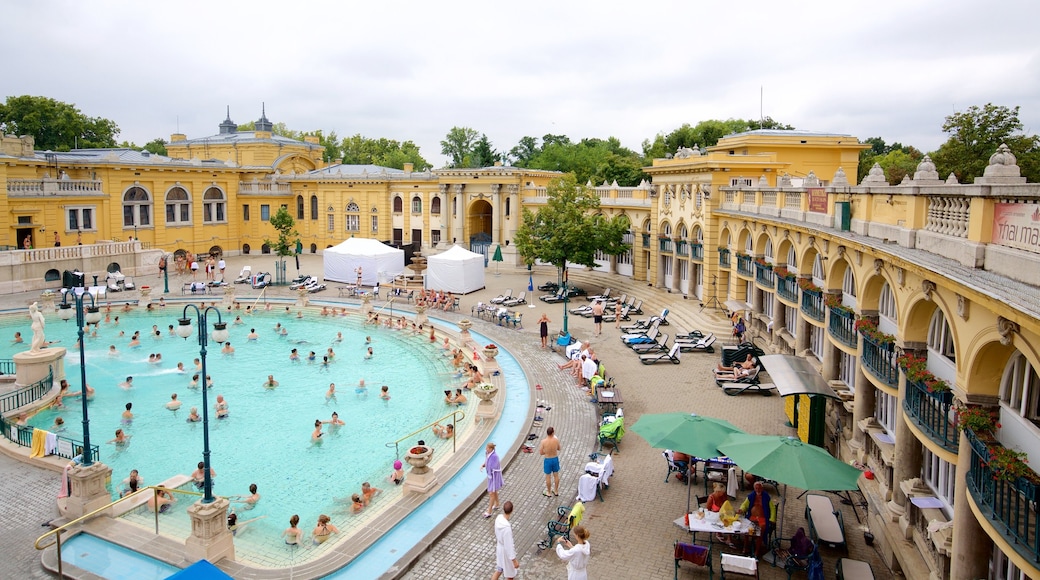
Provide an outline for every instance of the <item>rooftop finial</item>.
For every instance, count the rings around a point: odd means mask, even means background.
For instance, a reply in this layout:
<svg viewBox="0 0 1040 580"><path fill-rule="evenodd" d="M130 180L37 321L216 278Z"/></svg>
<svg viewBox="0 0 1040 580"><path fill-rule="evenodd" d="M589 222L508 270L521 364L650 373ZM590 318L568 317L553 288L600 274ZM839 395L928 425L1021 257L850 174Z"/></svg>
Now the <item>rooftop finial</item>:
<svg viewBox="0 0 1040 580"><path fill-rule="evenodd" d="M219 125L219 134L232 134L237 132L237 124L233 122L230 118L230 107L228 104L227 109L226 119Z"/></svg>
<svg viewBox="0 0 1040 580"><path fill-rule="evenodd" d="M265 104L266 103L262 102L262 114L260 119L256 122L255 127L255 131L261 131L272 132L273 128L273 124L268 120L266 116Z"/></svg>

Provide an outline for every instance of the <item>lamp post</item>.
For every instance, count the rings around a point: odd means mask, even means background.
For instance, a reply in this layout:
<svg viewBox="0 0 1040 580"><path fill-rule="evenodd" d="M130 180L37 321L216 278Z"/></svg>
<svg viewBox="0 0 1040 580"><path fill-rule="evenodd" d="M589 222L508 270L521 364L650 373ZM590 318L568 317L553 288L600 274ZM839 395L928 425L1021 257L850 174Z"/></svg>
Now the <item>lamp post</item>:
<svg viewBox="0 0 1040 580"><path fill-rule="evenodd" d="M76 318L80 364L81 387L80 396L82 407L83 441L82 466L87 467L93 464L90 440L89 425L87 386L85 364L85 350L84 343L85 325L99 323L102 317L93 294L86 292L84 288L80 286L69 289L63 296L58 312L60 318L65 321L71 320L74 313ZM86 296L90 296L90 305L84 314L84 300ZM68 303L69 295L73 296L73 304Z"/></svg>
<svg viewBox="0 0 1040 580"><path fill-rule="evenodd" d="M202 368L203 422L204 448L204 496L201 502L207 504L214 502L215 498L212 493L212 483L210 461L210 452L208 422L208 402L207 398L208 384L206 366L208 337L206 333L207 315L211 312L215 313L217 318L212 335L213 340L219 343L225 342L229 338L226 323L222 322L219 309L212 306L207 307L201 310L193 304L189 304L184 307L183 316L179 321L177 335L186 339L192 334L192 321L188 316L189 309L194 310L199 330L200 359Z"/></svg>
<svg viewBox="0 0 1040 580"><path fill-rule="evenodd" d="M569 336L568 327L568 310L567 306L569 301L568 276L566 265L566 261L564 261L563 276L563 282L562 286L563 290L563 303L564 307L563 314L563 334Z"/></svg>
<svg viewBox="0 0 1040 580"><path fill-rule="evenodd" d="M163 269L164 283L164 294L169 294L168 274L169 262L167 259L166 265ZM165 259L165 253L164 256Z"/></svg>

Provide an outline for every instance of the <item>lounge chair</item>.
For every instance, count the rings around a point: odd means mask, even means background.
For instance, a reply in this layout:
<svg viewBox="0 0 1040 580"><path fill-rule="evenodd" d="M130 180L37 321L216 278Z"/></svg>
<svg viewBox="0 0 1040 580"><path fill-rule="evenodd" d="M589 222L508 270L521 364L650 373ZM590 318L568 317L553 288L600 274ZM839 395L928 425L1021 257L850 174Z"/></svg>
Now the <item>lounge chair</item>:
<svg viewBox="0 0 1040 580"><path fill-rule="evenodd" d="M632 334L623 336L622 340L625 344L630 346L636 344L647 344L655 342L659 332L659 328L655 325L650 328L645 334Z"/></svg>
<svg viewBox="0 0 1040 580"><path fill-rule="evenodd" d="M567 292L562 288L552 295L544 295L538 298L547 303L554 303L563 302L565 298Z"/></svg>
<svg viewBox="0 0 1040 580"><path fill-rule="evenodd" d="M692 341L696 341L701 339L707 336L702 332L698 330L693 330L686 333L678 333L674 336L677 340Z"/></svg>
<svg viewBox="0 0 1040 580"><path fill-rule="evenodd" d="M604 313L604 322L615 322L617 318L613 310ZM628 320L629 316L628 317L629 307L625 305L622 309L620 316L621 320Z"/></svg>
<svg viewBox="0 0 1040 580"><path fill-rule="evenodd" d="M136 285L134 282L132 277L126 277L123 282L123 286L124 290L136 290Z"/></svg>
<svg viewBox="0 0 1040 580"><path fill-rule="evenodd" d="M653 364L664 361L672 362L674 364L680 364L680 344L675 343L668 352L664 353L644 354L640 354L640 362L643 364Z"/></svg>
<svg viewBox="0 0 1040 580"><path fill-rule="evenodd" d="M560 537L569 538L569 534L571 530L580 523L584 515L584 504L581 502L575 502L574 506L560 506L557 510L557 518L548 522L547 525L548 537L538 544L540 549L551 548L555 543L556 538Z"/></svg>
<svg viewBox="0 0 1040 580"><path fill-rule="evenodd" d="M205 282L197 281L195 282L188 282L183 284L181 290L182 294L206 294L209 292L207 284Z"/></svg>
<svg viewBox="0 0 1040 580"><path fill-rule="evenodd" d="M516 306L526 304L526 290L521 292L514 298L510 298L503 301L502 304L506 306ZM454 300L458 300L457 298Z"/></svg>
<svg viewBox="0 0 1040 580"><path fill-rule="evenodd" d="M630 340L634 340L649 336L651 332L655 332L655 337L658 328L658 324L656 320L652 324L645 328L637 329L631 332L627 332L620 337L623 342L628 343Z"/></svg>
<svg viewBox="0 0 1040 580"><path fill-rule="evenodd" d="M108 291L119 292L123 290L122 284L117 279L113 277L109 277L106 282L106 286Z"/></svg>
<svg viewBox="0 0 1040 580"><path fill-rule="evenodd" d="M308 293L314 293L322 291L326 289L326 285L318 282L317 278L311 278L310 280L303 288L307 290Z"/></svg>
<svg viewBox="0 0 1040 580"><path fill-rule="evenodd" d="M512 297L512 288L507 288L505 292L491 299L490 302L493 304L501 304Z"/></svg>
<svg viewBox="0 0 1040 580"><path fill-rule="evenodd" d="M272 276L269 272L265 272L254 275L251 286L255 289L259 289L264 288L268 286L272 283Z"/></svg>
<svg viewBox="0 0 1040 580"><path fill-rule="evenodd" d="M611 288L606 288L601 295L593 295L587 296L587 300L591 302L592 301L600 299L604 300L608 300L611 292Z"/></svg>
<svg viewBox="0 0 1040 580"><path fill-rule="evenodd" d="M714 346L713 346L717 339L713 334L710 334L695 341L682 340L678 337L675 338L675 343L680 345L680 349L684 352L703 352L714 353Z"/></svg>
<svg viewBox="0 0 1040 580"><path fill-rule="evenodd" d="M638 320L633 324L620 327L621 331L624 333L630 333L639 332L647 330L652 323L658 318L656 316L649 319ZM630 306L626 306L626 308L631 308Z"/></svg>
<svg viewBox="0 0 1040 580"><path fill-rule="evenodd" d="M643 313L642 308L643 300L637 300L632 306L631 311L638 315L642 315Z"/></svg>
<svg viewBox="0 0 1040 580"><path fill-rule="evenodd" d="M251 282L252 275L252 271L250 266L245 266L241 271L237 278L234 281L235 284L247 284Z"/></svg>
<svg viewBox="0 0 1040 580"><path fill-rule="evenodd" d="M289 287L290 290L297 290L305 287L311 283L314 279L308 275L303 276L299 277L292 282Z"/></svg>
<svg viewBox="0 0 1040 580"><path fill-rule="evenodd" d="M668 352L669 348L667 344L668 343L669 335L664 333L658 335L656 340L652 342L629 344L628 346L636 353L640 355L663 352Z"/></svg>
<svg viewBox="0 0 1040 580"><path fill-rule="evenodd" d="M818 544L825 544L833 548L841 547L847 551L847 546L842 515L840 511L835 510L830 498L826 496L815 494L807 494L806 499L806 517L809 523L810 535Z"/></svg>
<svg viewBox="0 0 1040 580"><path fill-rule="evenodd" d="M643 324L648 325L656 320L662 325L668 325L667 317L670 312L668 308L664 308L659 316L653 316L647 319L641 320L637 320L636 325L640 325ZM632 310L635 311L634 307Z"/></svg>
<svg viewBox="0 0 1040 580"><path fill-rule="evenodd" d="M709 571L709 580L713 579L713 571L711 557L711 546L708 547L676 541L674 544L674 548L675 580L678 580L678 574L680 567L680 563L684 561L702 567L707 567Z"/></svg>

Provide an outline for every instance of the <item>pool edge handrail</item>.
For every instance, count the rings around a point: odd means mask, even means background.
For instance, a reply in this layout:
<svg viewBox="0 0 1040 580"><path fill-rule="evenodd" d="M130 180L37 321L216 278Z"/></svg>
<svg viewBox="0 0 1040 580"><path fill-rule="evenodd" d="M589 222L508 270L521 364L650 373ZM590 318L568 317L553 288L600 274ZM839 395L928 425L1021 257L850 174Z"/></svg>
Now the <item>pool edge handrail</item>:
<svg viewBox="0 0 1040 580"><path fill-rule="evenodd" d="M400 458L399 447L399 443L431 427L444 421L450 417L452 418L452 429L455 433L457 422L465 418L465 412L459 408L450 413L434 421L429 423L410 433L394 441L385 444L386 447L395 449L395 455ZM456 435L453 433L452 439L453 453L457 450L456 445Z"/></svg>
<svg viewBox="0 0 1040 580"><path fill-rule="evenodd" d="M35 550L41 551L53 546L57 545L57 562L59 578L64 578L62 566L61 549L61 534L70 528L78 525L86 520L95 518L103 512L124 501L138 496L147 491L151 491L154 497L161 491L202 497L203 493L186 490L182 490L158 485L144 487L133 493L124 496L104 506L63 524L41 535L34 543ZM40 542L51 535L55 535L55 541L49 544L41 546ZM159 511L155 511L155 533L159 535Z"/></svg>

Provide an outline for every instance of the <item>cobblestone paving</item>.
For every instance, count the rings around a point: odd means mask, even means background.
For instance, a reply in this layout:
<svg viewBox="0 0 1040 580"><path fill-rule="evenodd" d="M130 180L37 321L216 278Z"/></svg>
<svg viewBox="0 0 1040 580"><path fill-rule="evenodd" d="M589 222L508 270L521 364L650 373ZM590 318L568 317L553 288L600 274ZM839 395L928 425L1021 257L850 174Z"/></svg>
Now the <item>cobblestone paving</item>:
<svg viewBox="0 0 1040 580"><path fill-rule="evenodd" d="M563 578L566 568L550 550L538 551L537 543L546 537L546 522L555 516L557 506L571 505L588 454L597 450L597 422L599 410L569 376L556 368L563 356L540 348L536 321L543 311L552 319L550 334L560 331L563 305L547 305L537 300L539 290L527 293L534 308L519 307L527 327L514 330L477 320L473 330L503 344L521 361L531 383L543 386L531 392L550 407L542 424L529 430L541 439L547 426L554 425L563 445L560 498L545 498L540 455L520 453L517 445L500 442L499 452L503 456L505 486L500 498L514 502L513 530L521 565L519 578ZM673 577L672 542L690 538L671 522L684 512L688 492L704 495L703 481L690 490L674 480L664 484L666 469L660 450L650 448L643 439L629 430L615 458L615 475L603 502L589 502L584 522L591 532L593 555L589 568L590 578L661 579ZM685 411L725 418L751 433L794 434L785 424L781 398L753 395L726 397L708 377L718 358L718 354L682 353L682 364L640 365L634 354L622 345L612 324L604 324L603 336L592 337L592 320L570 315L570 331L579 338L589 338L624 394L625 425L630 427L643 413ZM8 546L0 563L0 578L46 578L32 543L44 529L39 525L57 515L53 502L54 472L0 456L0 514ZM488 502L483 494L401 577L406 578L487 578L494 570L493 520L480 517ZM622 277L581 273L579 280L598 279L645 300L643 319L666 306L674 311L677 323L662 330L704 328L719 332L721 318L709 310L699 314L697 301L686 301ZM527 271L486 275L487 289L463 297L461 312L438 316L455 321L468 316L471 306L510 287L517 293L528 286ZM843 512L850 547L848 556L869 561L877 578L893 577L874 550L865 546L851 507L834 500ZM794 499L801 490L788 490L783 530L786 536L805 525L803 500ZM0 296L0 309L22 308L34 299L35 295ZM823 549L826 577L833 578L835 562L844 553ZM228 272L238 272L244 264L258 265L258 257L229 258ZM320 256L303 256L303 271L321 272ZM762 578L786 578L782 569L762 566ZM685 568L680 578L707 578L707 571ZM327 292L311 297L318 300L337 300L334 282ZM535 277L535 285L556 275L544 268ZM240 299L257 293L238 286ZM182 280L171 277L170 288L179 288ZM278 288L272 293L290 297L288 290ZM718 553L713 568L719 573Z"/></svg>

